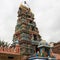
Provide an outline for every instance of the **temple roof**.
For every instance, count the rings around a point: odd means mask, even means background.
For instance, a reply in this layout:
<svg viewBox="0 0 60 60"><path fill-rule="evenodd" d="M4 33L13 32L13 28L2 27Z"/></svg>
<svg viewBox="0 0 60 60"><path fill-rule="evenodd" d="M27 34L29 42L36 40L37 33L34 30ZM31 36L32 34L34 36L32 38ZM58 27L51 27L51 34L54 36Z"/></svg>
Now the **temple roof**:
<svg viewBox="0 0 60 60"><path fill-rule="evenodd" d="M28 14L29 14L34 17L34 15L29 7L26 6L22 4L19 6L19 9L23 11L28 12Z"/></svg>
<svg viewBox="0 0 60 60"><path fill-rule="evenodd" d="M21 8L24 10L28 10L29 8L26 6L22 4L18 7ZM31 9L30 10L31 12Z"/></svg>
<svg viewBox="0 0 60 60"><path fill-rule="evenodd" d="M44 40L43 40L39 42L38 47L49 47L50 49L50 45Z"/></svg>

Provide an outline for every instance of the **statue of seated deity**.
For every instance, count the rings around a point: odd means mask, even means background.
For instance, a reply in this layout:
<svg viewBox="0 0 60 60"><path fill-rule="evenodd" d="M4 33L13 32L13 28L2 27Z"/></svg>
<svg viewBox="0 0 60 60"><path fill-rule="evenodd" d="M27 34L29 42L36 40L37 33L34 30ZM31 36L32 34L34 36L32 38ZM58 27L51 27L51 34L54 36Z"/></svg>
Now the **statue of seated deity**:
<svg viewBox="0 0 60 60"><path fill-rule="evenodd" d="M48 54L47 53L43 48L41 52L41 57L48 57Z"/></svg>

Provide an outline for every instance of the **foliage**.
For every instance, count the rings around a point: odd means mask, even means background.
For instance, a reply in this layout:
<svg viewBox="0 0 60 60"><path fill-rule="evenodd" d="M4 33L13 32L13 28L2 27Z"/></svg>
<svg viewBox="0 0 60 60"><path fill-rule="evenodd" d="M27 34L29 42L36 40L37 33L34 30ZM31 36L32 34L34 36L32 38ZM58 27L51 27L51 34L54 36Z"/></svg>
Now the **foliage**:
<svg viewBox="0 0 60 60"><path fill-rule="evenodd" d="M3 41L1 41L0 39L0 46L7 46L8 48L9 44L10 43Z"/></svg>

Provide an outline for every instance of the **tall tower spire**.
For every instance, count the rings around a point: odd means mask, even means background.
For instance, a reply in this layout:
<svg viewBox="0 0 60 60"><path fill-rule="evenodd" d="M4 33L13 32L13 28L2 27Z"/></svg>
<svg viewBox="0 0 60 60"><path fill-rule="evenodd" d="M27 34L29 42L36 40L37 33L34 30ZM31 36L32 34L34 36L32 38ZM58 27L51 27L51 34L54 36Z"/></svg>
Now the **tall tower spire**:
<svg viewBox="0 0 60 60"><path fill-rule="evenodd" d="M25 54L30 55L35 53L37 48L38 42L41 41L41 36L39 34L38 28L36 27L36 23L34 21L34 15L31 11L31 9L23 5L20 5L18 12L18 17L17 24L15 28L15 33L13 37L13 41L14 45L18 43L20 46L20 48L21 54ZM26 2L25 1L25 3L26 3Z"/></svg>

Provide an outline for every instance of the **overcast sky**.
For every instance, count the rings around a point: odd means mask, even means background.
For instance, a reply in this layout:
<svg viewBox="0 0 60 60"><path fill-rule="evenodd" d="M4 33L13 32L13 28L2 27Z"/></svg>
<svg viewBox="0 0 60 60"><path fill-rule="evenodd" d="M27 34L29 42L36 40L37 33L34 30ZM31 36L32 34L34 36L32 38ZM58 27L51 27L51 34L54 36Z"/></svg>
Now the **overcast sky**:
<svg viewBox="0 0 60 60"><path fill-rule="evenodd" d="M42 39L47 41L50 42L56 42L60 41L60 0L26 0L32 10L32 11L35 15L35 21L38 28L41 36L42 36ZM0 0L0 39L8 42L11 43L13 38L13 35L15 31L13 30L15 30L15 26L17 22L17 12L21 2L22 4L24 0Z"/></svg>

